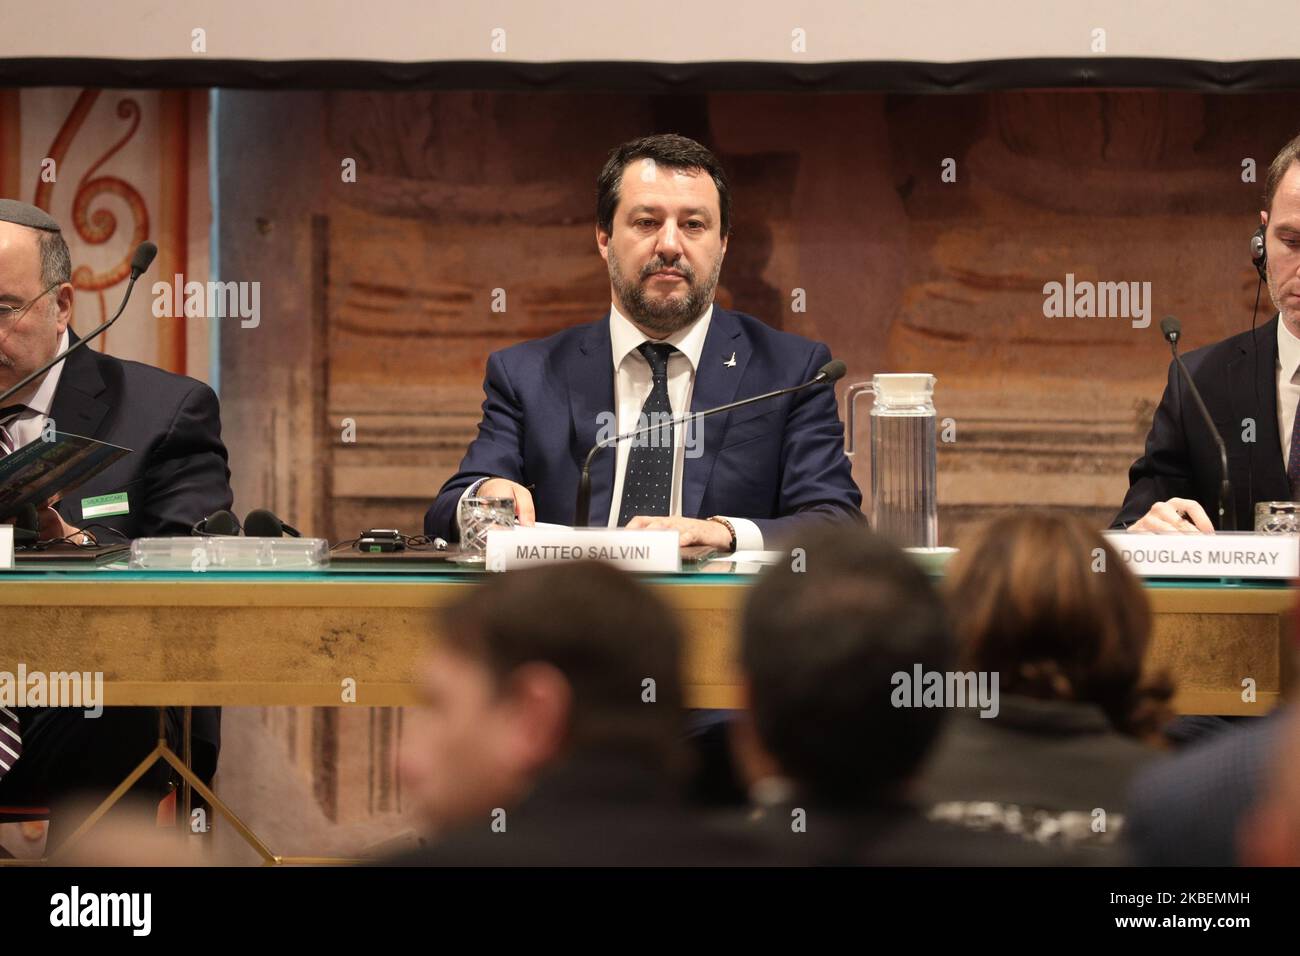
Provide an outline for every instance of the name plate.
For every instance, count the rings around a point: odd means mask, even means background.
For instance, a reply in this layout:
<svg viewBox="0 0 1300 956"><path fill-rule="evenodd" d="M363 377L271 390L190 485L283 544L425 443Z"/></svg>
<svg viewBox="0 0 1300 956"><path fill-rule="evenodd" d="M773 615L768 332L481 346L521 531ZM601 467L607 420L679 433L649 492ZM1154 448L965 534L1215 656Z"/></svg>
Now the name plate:
<svg viewBox="0 0 1300 956"><path fill-rule="evenodd" d="M1107 540L1119 553L1130 569L1141 577L1210 577L1286 579L1300 577L1300 534L1221 533L1210 535L1154 534L1119 532L1106 532Z"/></svg>
<svg viewBox="0 0 1300 956"><path fill-rule="evenodd" d="M14 564L14 525L2 524L0 528L0 569L12 568Z"/></svg>
<svg viewBox="0 0 1300 956"><path fill-rule="evenodd" d="M491 571L506 571L535 565L584 560L603 560L629 571L664 573L675 573L680 570L679 532L667 530L525 528L489 530L486 539L486 568Z"/></svg>

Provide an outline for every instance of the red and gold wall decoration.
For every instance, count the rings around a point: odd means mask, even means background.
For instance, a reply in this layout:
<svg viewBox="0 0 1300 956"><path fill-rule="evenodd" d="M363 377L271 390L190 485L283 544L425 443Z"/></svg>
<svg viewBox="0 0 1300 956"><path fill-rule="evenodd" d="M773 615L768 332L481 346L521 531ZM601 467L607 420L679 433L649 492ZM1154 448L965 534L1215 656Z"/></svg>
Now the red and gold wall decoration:
<svg viewBox="0 0 1300 956"><path fill-rule="evenodd" d="M182 90L136 91L59 88L0 90L0 196L32 202L60 221L73 256L74 328L85 333L111 315L124 292L132 253L145 238L158 244L159 255L150 271L138 282L126 315L92 347L173 371L208 379L209 338L206 318L154 317L153 284L208 280L208 232L211 216L208 194L207 93Z"/></svg>

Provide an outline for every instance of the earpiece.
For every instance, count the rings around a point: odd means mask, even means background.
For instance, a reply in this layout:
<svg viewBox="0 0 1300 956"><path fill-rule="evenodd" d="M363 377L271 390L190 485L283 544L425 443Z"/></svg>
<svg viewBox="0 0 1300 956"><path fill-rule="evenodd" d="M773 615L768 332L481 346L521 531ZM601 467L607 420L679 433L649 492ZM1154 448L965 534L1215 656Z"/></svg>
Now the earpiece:
<svg viewBox="0 0 1300 956"><path fill-rule="evenodd" d="M1249 241L1251 260L1257 271L1262 282L1267 282L1267 256L1265 242L1266 225L1260 225L1252 235Z"/></svg>
<svg viewBox="0 0 1300 956"><path fill-rule="evenodd" d="M264 509L257 509L248 513L245 519L244 532L247 537L283 537L287 535L293 537L301 537L301 533L296 529L285 523L271 511Z"/></svg>
<svg viewBox="0 0 1300 956"><path fill-rule="evenodd" d="M198 536L238 536L241 530L239 522L235 515L227 510L219 510L195 523L192 527L192 534Z"/></svg>
<svg viewBox="0 0 1300 956"><path fill-rule="evenodd" d="M286 535L294 537L301 537L301 533L295 528L283 522L271 511L264 509L256 509L248 513L242 526L234 514L226 510L217 511L201 520L192 526L192 534L199 536L237 536L242 534L248 537L282 537Z"/></svg>

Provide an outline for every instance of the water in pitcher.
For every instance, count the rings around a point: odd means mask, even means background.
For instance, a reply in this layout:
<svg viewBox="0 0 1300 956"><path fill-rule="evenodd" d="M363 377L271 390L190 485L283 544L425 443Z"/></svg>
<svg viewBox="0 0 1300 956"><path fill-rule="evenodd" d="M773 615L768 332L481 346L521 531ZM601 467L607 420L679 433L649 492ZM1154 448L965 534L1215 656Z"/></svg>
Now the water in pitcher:
<svg viewBox="0 0 1300 956"><path fill-rule="evenodd" d="M871 481L870 514L873 529L903 547L934 548L938 545L936 488L937 418L933 402L934 376L922 373L876 375L871 382L852 386L848 394L849 454L853 451L855 422L853 411L854 401L859 394L869 393L875 396L870 416L871 443Z"/></svg>

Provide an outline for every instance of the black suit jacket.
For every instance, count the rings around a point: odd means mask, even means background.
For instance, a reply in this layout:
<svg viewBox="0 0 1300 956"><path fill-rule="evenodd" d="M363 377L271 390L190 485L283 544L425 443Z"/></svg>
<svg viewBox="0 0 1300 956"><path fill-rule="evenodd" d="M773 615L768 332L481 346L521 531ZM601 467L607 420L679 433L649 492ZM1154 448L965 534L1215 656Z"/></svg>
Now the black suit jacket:
<svg viewBox="0 0 1300 956"><path fill-rule="evenodd" d="M1086 702L1038 699L1002 692L998 715L986 718L973 709L958 712L949 720L921 775L916 797L927 807L940 808L938 818L993 830L1004 830L1028 840L1044 840L1114 865L1117 834L1123 833L1126 792L1137 772L1160 757L1160 752L1114 730L1100 707ZM1091 829L1096 808L1106 811L1107 828L1101 832Z"/></svg>
<svg viewBox="0 0 1300 956"><path fill-rule="evenodd" d="M1252 530L1254 502L1292 499L1280 445L1276 380L1278 316L1261 327L1186 354L1184 359L1226 444L1233 499L1229 506L1235 513L1238 530ZM1124 528L1141 518L1154 503L1174 496L1195 499L1215 520L1221 471L1217 447L1174 363L1170 363L1168 383L1153 420L1144 453L1130 468L1130 487L1111 527ZM1254 441L1247 441L1250 419L1254 421Z"/></svg>
<svg viewBox="0 0 1300 956"><path fill-rule="evenodd" d="M94 524L111 527L132 538L189 534L194 523L215 511L232 507L233 501L226 450L221 440L218 398L209 386L199 381L136 362L122 360L84 348L68 356L49 412L57 430L127 447L133 451L68 494L56 507L66 522L79 527ZM82 498L126 492L130 511L127 515L84 519L81 508ZM114 536L101 533L96 536L106 542Z"/></svg>
<svg viewBox="0 0 1300 956"><path fill-rule="evenodd" d="M979 867L996 866L1038 867L1091 865L1097 861L1062 847L1032 843L1017 836L928 819L920 807L902 799L884 799L851 807L834 807L796 798L795 802L762 808L752 827L761 833L771 864L793 866ZM794 829L795 809L800 810L801 829Z"/></svg>
<svg viewBox="0 0 1300 956"><path fill-rule="evenodd" d="M594 753L574 755L544 772L523 802L506 812L504 832L494 832L488 813L473 825L446 832L430 846L388 861L399 866L746 866L767 863L762 844L752 829L733 826L732 820L706 817L686 804L671 781L630 754Z"/></svg>
<svg viewBox="0 0 1300 956"><path fill-rule="evenodd" d="M201 381L97 352L87 346L71 354L65 361L50 411L56 430L119 445L133 450L96 476L74 489L55 507L67 523L79 527L99 525L91 529L102 543L109 543L116 537L101 530L106 525L131 538L190 534L193 524L215 511L230 508L233 503L226 449L222 443L218 400L212 389ZM215 769L219 739L220 709L201 707L193 711L194 737L210 747L195 751L195 770L208 778ZM85 519L80 505L84 498L123 492L128 495L129 514Z"/></svg>

